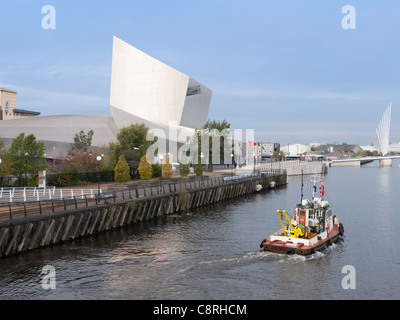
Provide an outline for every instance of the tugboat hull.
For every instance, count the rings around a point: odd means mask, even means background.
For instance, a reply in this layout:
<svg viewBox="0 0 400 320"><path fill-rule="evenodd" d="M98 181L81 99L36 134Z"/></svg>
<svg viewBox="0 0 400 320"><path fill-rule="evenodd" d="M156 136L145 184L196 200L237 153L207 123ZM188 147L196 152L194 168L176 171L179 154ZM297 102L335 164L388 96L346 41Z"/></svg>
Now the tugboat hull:
<svg viewBox="0 0 400 320"><path fill-rule="evenodd" d="M271 237L267 240L262 242L261 246L263 249L265 251L282 254L295 254L304 256L308 256L313 254L320 250L337 242L341 234L341 230L342 226L337 225L333 225L333 228L329 231L324 239L319 235L315 235L310 239L314 241L311 241L296 242L297 239L292 239L288 237L281 237L281 239L278 239Z"/></svg>

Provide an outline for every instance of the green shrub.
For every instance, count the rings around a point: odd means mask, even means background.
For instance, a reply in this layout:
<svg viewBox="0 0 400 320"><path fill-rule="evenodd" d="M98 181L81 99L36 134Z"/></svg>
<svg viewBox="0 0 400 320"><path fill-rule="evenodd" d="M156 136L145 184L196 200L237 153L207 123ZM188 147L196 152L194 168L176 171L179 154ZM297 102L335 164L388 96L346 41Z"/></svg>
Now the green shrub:
<svg viewBox="0 0 400 320"><path fill-rule="evenodd" d="M157 164L153 164L155 165L152 165L153 174L152 175L153 178L161 177L161 167Z"/></svg>
<svg viewBox="0 0 400 320"><path fill-rule="evenodd" d="M181 164L180 162L179 167L179 173L181 177L187 177L189 175L190 171L190 169L189 164Z"/></svg>
<svg viewBox="0 0 400 320"><path fill-rule="evenodd" d="M126 160L124 155L120 155L119 160L114 170L115 174L115 181L118 183L122 183L126 182L130 180L130 168Z"/></svg>

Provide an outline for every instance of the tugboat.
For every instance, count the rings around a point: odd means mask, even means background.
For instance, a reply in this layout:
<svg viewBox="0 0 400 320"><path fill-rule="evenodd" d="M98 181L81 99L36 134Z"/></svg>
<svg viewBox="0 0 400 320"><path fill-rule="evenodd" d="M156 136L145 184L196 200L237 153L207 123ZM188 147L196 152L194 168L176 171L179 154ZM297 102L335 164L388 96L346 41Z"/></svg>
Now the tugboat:
<svg viewBox="0 0 400 320"><path fill-rule="evenodd" d="M313 183L312 200L303 199L303 173L302 171L301 203L296 205L292 219L289 219L287 212L284 210L277 210L282 228L260 243L260 247L265 251L289 255L294 254L308 256L338 241L340 237L344 235L344 228L332 211L333 209L329 202L323 199L325 192L323 180L320 176L313 176L309 181ZM320 190L320 196L316 198L317 187L317 183L321 183Z"/></svg>

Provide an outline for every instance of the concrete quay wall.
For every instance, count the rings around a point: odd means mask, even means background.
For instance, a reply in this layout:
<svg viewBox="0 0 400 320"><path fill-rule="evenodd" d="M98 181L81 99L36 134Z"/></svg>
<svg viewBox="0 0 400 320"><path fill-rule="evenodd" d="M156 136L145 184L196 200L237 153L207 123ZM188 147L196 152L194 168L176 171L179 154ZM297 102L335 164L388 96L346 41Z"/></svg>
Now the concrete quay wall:
<svg viewBox="0 0 400 320"><path fill-rule="evenodd" d="M288 161L286 162L276 163L272 165L267 164L257 167L257 170L262 172L264 171L268 171L272 169L286 170L288 176L292 176L301 175L303 170L303 175L311 175L322 174L326 173L328 169L326 165L322 162L318 161L311 162L299 161Z"/></svg>

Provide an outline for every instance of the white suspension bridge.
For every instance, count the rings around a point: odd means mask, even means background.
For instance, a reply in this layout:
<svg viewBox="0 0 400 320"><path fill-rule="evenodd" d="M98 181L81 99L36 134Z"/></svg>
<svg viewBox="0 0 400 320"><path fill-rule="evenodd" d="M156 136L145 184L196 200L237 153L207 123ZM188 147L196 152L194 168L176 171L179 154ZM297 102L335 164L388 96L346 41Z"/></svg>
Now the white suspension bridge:
<svg viewBox="0 0 400 320"><path fill-rule="evenodd" d="M380 167L391 167L393 163L393 159L400 159L400 156L388 156L389 147L390 139L390 130L391 114L392 104L390 103L383 115L380 121L376 130L378 138L380 152L383 154L379 157L375 157L353 158L332 160L327 162L328 165L332 167L349 166L360 166L364 164L369 163L373 161L378 160L380 164Z"/></svg>

